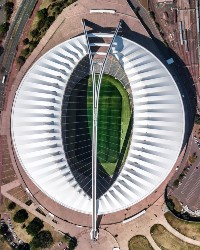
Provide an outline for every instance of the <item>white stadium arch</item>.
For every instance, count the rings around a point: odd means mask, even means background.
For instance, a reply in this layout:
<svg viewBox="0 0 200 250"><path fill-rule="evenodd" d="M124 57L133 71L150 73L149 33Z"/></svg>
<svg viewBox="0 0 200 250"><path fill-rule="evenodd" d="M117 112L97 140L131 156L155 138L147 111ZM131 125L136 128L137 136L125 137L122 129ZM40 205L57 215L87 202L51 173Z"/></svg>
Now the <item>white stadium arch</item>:
<svg viewBox="0 0 200 250"><path fill-rule="evenodd" d="M131 142L128 155L123 168L116 180L99 201L98 214L112 213L131 206L137 203L152 193L166 178L172 169L179 155L183 141L185 129L185 115L181 95L173 78L164 65L150 52L138 44L123 37L117 36L112 53L123 67L129 80L133 98L134 120ZM81 59L87 55L86 38L82 35L62 43L50 50L37 61L33 65L26 74L17 90L12 109L11 124L11 131L14 148L21 165L33 182L48 196L60 204L73 210L88 214L92 214L92 200L85 193L76 181L70 170L63 148L62 141L61 121L62 103L64 92L71 74ZM99 35L95 32L94 37Z"/></svg>

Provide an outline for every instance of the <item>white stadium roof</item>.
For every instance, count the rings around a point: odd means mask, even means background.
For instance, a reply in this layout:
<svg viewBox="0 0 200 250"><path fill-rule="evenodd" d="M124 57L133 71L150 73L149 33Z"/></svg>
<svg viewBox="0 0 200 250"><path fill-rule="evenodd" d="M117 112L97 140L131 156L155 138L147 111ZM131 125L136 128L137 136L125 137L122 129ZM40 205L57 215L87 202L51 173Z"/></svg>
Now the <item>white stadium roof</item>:
<svg viewBox="0 0 200 250"><path fill-rule="evenodd" d="M151 53L133 41L117 36L112 52L124 68L129 80L133 96L134 122L130 148L124 167L114 183L100 199L98 213L102 214L111 213L134 205L152 193L165 179L173 168L181 149L184 135L185 117L181 96L174 80L164 65ZM32 66L26 74L21 83L16 94L12 108L11 127L12 138L15 150L21 165L33 182L48 196L64 206L83 213L92 213L92 199L84 193L71 172L65 154L62 143L61 118L63 97L70 75L82 58L87 55L86 38L82 35L69 40L51 49L36 62Z"/></svg>

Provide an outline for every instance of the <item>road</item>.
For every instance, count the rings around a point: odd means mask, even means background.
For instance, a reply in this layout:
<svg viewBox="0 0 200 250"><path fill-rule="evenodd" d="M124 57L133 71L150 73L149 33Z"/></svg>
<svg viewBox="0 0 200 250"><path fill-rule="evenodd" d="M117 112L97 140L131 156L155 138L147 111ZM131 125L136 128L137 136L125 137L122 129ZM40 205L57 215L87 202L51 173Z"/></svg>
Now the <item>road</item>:
<svg viewBox="0 0 200 250"><path fill-rule="evenodd" d="M5 44L4 49L4 53L1 55L0 60L0 64L4 71L3 75L8 75L10 71L14 57L15 57L17 46L26 23L32 12L38 0L32 0L26 1L28 0L23 0L21 5L11 26L8 33ZM0 103L0 110L1 112L3 106L5 89L6 86L5 82L3 85L1 82L0 89L0 94L1 98Z"/></svg>

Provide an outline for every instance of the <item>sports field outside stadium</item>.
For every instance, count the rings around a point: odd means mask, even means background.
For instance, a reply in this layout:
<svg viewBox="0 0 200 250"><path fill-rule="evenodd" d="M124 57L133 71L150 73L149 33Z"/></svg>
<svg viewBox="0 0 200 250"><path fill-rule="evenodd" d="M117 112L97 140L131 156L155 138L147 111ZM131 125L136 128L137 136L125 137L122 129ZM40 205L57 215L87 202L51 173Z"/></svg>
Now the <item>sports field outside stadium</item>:
<svg viewBox="0 0 200 250"><path fill-rule="evenodd" d="M131 112L130 101L126 90L123 86L120 81L109 75L104 74L102 78L99 101L98 123L97 150L97 156L98 160L106 172L111 176L114 174L120 155L123 159L122 158L122 163L125 159L128 151L129 139L126 143L125 140L127 133L131 116ZM93 77L89 76L88 81L87 101L88 121L90 135L92 135L92 114L93 100L92 87L92 78ZM120 154L124 147L124 143L125 143L125 148L123 156Z"/></svg>

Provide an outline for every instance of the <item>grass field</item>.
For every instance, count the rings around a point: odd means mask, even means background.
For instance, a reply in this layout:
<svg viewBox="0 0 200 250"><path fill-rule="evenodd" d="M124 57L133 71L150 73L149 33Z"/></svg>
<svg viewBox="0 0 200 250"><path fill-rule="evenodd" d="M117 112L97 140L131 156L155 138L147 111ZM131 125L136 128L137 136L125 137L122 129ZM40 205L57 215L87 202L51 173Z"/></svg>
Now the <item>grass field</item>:
<svg viewBox="0 0 200 250"><path fill-rule="evenodd" d="M190 222L179 219L174 216L171 212L167 212L166 214L165 212L165 217L170 225L179 232L184 235L190 238L200 241L200 223L198 222Z"/></svg>
<svg viewBox="0 0 200 250"><path fill-rule="evenodd" d="M129 250L153 250L153 249L146 237L145 237L141 235L137 235L135 236L130 239L128 244Z"/></svg>
<svg viewBox="0 0 200 250"><path fill-rule="evenodd" d="M163 226L159 224L154 224L156 225L153 225L150 231L152 236L152 237L160 249L165 250L172 250L170 249L179 250L199 250L200 248L200 247L184 242L172 234Z"/></svg>
<svg viewBox="0 0 200 250"><path fill-rule="evenodd" d="M32 240L32 236L30 235L26 232L26 228L22 228L23 224L24 224L27 226L29 223L35 216L31 213L27 211L29 216L27 220L23 223L18 223L14 222L13 218L15 213L20 209L22 209L23 208L18 205L16 205L15 209L11 210L11 211L7 209L8 205L11 201L8 199L4 197L3 196L3 201L1 205L0 206L0 214L3 213L7 213L11 216L13 227L14 225L14 229L18 237L23 241L27 243L28 243ZM44 228L41 230L49 230L51 233L54 240L54 242L56 245L61 241L63 241L63 235L56 231L52 226L45 222L43 222L44 224ZM7 242L2 242L0 236L0 250L5 250L14 249L10 247Z"/></svg>
<svg viewBox="0 0 200 250"><path fill-rule="evenodd" d="M128 95L126 91L120 82L113 77L108 75L103 75L102 80L99 102L98 123L98 138L97 143L98 147L97 152L98 159L105 170L109 175L113 175L119 156L121 150L124 142L130 119L131 115L131 110L130 103ZM88 85L87 105L88 113L88 117L90 134L92 134L92 80L89 76Z"/></svg>

